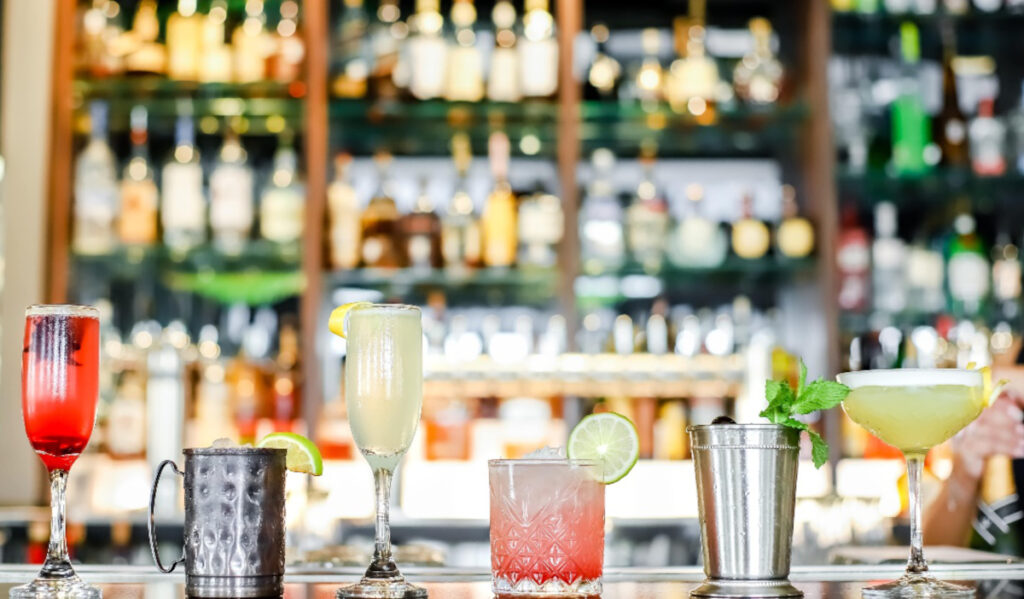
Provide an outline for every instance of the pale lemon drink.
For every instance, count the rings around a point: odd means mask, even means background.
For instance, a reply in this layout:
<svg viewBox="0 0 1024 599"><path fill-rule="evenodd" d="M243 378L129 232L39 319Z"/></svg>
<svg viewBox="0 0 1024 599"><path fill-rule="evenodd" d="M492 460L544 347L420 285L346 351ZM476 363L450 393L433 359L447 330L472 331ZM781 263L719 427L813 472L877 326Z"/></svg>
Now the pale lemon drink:
<svg viewBox="0 0 1024 599"><path fill-rule="evenodd" d="M336 599L426 599L427 591L405 581L392 557L389 518L390 491L393 474L401 459L410 446L419 423L422 403L422 336L421 313L418 307L403 305L357 303L340 306L332 313L329 328L347 341L344 393L351 430L355 442L373 470L376 500L375 543L373 559L361 581L337 590Z"/></svg>
<svg viewBox="0 0 1024 599"><path fill-rule="evenodd" d="M348 315L346 337L348 341L345 374L345 397L350 425L355 442L372 467L394 470L411 443L420 419L422 403L422 328L419 308L404 306L376 305L354 309Z"/></svg>
<svg viewBox="0 0 1024 599"><path fill-rule="evenodd" d="M837 380L851 389L842 404L848 416L883 441L901 450L906 458L909 487L911 532L910 557L905 575L899 580L863 589L863 597L905 598L910 597L974 597L973 589L939 581L927 574L928 567L923 555L923 534L921 524L921 480L924 458L929 449L949 439L979 416L987 404L983 372L975 370L937 369L897 369L841 373Z"/></svg>

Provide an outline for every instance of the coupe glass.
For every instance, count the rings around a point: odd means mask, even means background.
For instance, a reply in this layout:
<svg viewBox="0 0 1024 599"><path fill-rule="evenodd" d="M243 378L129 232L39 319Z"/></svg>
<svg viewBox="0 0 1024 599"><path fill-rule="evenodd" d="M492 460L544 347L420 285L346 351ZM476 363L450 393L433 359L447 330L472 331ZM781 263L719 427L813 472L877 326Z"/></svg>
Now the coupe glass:
<svg viewBox="0 0 1024 599"><path fill-rule="evenodd" d="M102 596L100 590L83 582L75 573L68 557L65 526L65 494L69 469L88 443L94 424L98 395L99 333L98 311L94 307L65 305L34 305L27 308L22 361L22 411L27 437L49 472L51 495L51 524L48 550L41 572L33 582L10 590L11 598L56 598L97 599Z"/></svg>
<svg viewBox="0 0 1024 599"><path fill-rule="evenodd" d="M411 444L420 419L422 400L422 328L420 308L405 305L377 304L357 307L349 312L346 319L347 355L345 369L345 399L354 441L373 470L376 494L375 547L372 563L359 583L339 589L336 594L337 599L409 599L427 597L427 591L406 582L392 558L389 521L390 488L394 471Z"/></svg>
<svg viewBox="0 0 1024 599"><path fill-rule="evenodd" d="M841 373L837 379L852 390L842 404L848 416L883 441L901 450L907 462L911 527L910 554L905 575L898 580L863 589L863 597L882 598L975 597L975 590L962 586L940 581L928 574L928 566L923 554L921 498L921 481L924 459L929 449L947 440L975 419L987 405L982 372L973 370L939 369L898 369Z"/></svg>

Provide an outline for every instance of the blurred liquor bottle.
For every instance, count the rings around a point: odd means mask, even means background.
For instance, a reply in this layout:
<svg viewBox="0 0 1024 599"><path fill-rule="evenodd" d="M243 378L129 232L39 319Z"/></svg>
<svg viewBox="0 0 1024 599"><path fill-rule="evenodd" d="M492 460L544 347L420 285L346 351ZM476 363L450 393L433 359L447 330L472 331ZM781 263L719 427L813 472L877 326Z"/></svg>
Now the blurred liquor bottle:
<svg viewBox="0 0 1024 599"><path fill-rule="evenodd" d="M907 306L907 284L906 280L907 256L906 245L898 235L897 210L895 205L889 202L879 202L875 208L875 237L872 242L871 253L871 269L873 304L874 310L890 315L899 315Z"/></svg>
<svg viewBox="0 0 1024 599"><path fill-rule="evenodd" d="M676 266L684 268L713 268L722 264L729 252L729 240L721 225L705 217L702 212L705 191L702 185L693 183L687 186L685 192L686 201L683 216L677 225L670 241L668 259Z"/></svg>
<svg viewBox="0 0 1024 599"><path fill-rule="evenodd" d="M142 0L138 5L130 34L130 40L126 49L127 53L124 60L126 72L134 74L159 75L166 73L167 63L166 47L157 41L159 33L160 25L157 13L157 2L153 0Z"/></svg>
<svg viewBox="0 0 1024 599"><path fill-rule="evenodd" d="M441 221L434 208L434 204L428 189L428 180L424 179L412 211L401 216L398 223L398 228L402 247L403 263L412 268L422 272L442 267L443 261L441 242Z"/></svg>
<svg viewBox="0 0 1024 599"><path fill-rule="evenodd" d="M278 24L272 36L270 54L267 65L267 70L270 78L276 81L286 83L300 79L305 57L305 42L299 30L299 3L295 0L284 0L280 3Z"/></svg>
<svg viewBox="0 0 1024 599"><path fill-rule="evenodd" d="M898 80L898 90L896 98L891 105L892 131L892 167L899 175L915 175L930 171L931 164L926 158L926 150L931 143L931 133L930 120L924 108L924 93L920 81L920 43L917 25L905 21L900 28L900 44L901 74Z"/></svg>
<svg viewBox="0 0 1024 599"><path fill-rule="evenodd" d="M474 203L468 192L467 177L472 158L468 135L459 132L451 140L454 167L456 172L455 190L451 198L441 221L441 239L443 259L446 267L453 268L475 267L480 265L482 260L482 250L481 227L474 210Z"/></svg>
<svg viewBox="0 0 1024 599"><path fill-rule="evenodd" d="M120 213L118 223L119 238L122 243L146 245L155 243L157 239L158 201L158 191L155 181L148 150L147 111L142 105L133 107L130 116L132 155L124 169L120 185Z"/></svg>
<svg viewBox="0 0 1024 599"><path fill-rule="evenodd" d="M564 216L559 198L538 186L534 193L527 195L520 201L517 220L518 226L519 249L517 262L520 266L545 268L554 266L557 261L557 249L564 232Z"/></svg>
<svg viewBox="0 0 1024 599"><path fill-rule="evenodd" d="M510 155L510 143L506 134L496 131L490 137L488 146L490 163L494 186L487 199L481 220L481 229L483 241L483 261L486 266L504 268L515 265L517 246L517 214L516 197L508 181L508 174Z"/></svg>
<svg viewBox="0 0 1024 599"><path fill-rule="evenodd" d="M615 157L611 150L602 148L594 151L591 160L593 174L579 214L579 233L582 268L585 274L594 275L617 271L624 265L626 256L626 241L623 223L623 210L614 188L612 179Z"/></svg>
<svg viewBox="0 0 1024 599"><path fill-rule="evenodd" d="M227 125L224 140L218 154L216 162L209 176L210 199L209 218L214 244L223 252L229 254L240 254L250 236L254 219L254 174L238 135L233 126Z"/></svg>
<svg viewBox="0 0 1024 599"><path fill-rule="evenodd" d="M404 48L409 32L409 24L401 20L401 7L398 0L383 0L377 5L376 18L370 25L368 35L372 50L372 65L369 71L370 85L370 94L379 99L395 99L399 97L401 89L408 85L408 58L404 53Z"/></svg>
<svg viewBox="0 0 1024 599"><path fill-rule="evenodd" d="M714 117L714 106L717 89L721 80L717 64L706 52L705 0L689 0L689 20L677 21L679 27L686 27L684 36L677 30L677 44L685 37L685 55L680 51L680 58L671 65L668 83L667 97L674 111L691 113L702 123L710 122Z"/></svg>
<svg viewBox="0 0 1024 599"><path fill-rule="evenodd" d="M336 45L333 52L339 61L332 83L332 93L339 98L361 98L367 94L367 80L371 69L369 52L367 48L368 17L362 0L345 0L342 14L333 37Z"/></svg>
<svg viewBox="0 0 1024 599"><path fill-rule="evenodd" d="M133 370L127 370L122 375L120 385L107 413L105 443L108 455L115 459L135 459L145 457L146 445L146 420L147 410L145 400L145 391L142 376Z"/></svg>
<svg viewBox="0 0 1024 599"><path fill-rule="evenodd" d="M949 306L952 313L959 316L973 316L979 313L989 295L991 270L988 258L989 254L976 231L975 217L966 211L956 217L953 224L954 234L948 244L946 254L946 263Z"/></svg>
<svg viewBox="0 0 1024 599"><path fill-rule="evenodd" d="M195 145L195 133L191 116L183 114L177 118L175 129L175 146L162 171L160 214L164 242L173 252L182 252L199 245L206 240L206 199L204 194L203 173L198 151Z"/></svg>
<svg viewBox="0 0 1024 599"><path fill-rule="evenodd" d="M607 52L606 46L610 37L610 31L607 25L600 23L594 25L590 31L590 36L593 41L595 49L595 55L589 66L584 87L584 98L589 99L610 99L614 97L621 74L622 69L620 63Z"/></svg>
<svg viewBox="0 0 1024 599"><path fill-rule="evenodd" d="M747 190L743 195L741 201L741 211L740 218L733 223L731 239L733 252L740 258L754 260L764 258L771 251L771 238L769 226L762 220L755 217L754 210L754 198L751 191Z"/></svg>
<svg viewBox="0 0 1024 599"><path fill-rule="evenodd" d="M518 102L522 96L518 75L519 71L517 37L515 32L516 10L512 2L508 0L498 0L492 10L492 20L494 27L495 45L491 52L487 83L487 98L493 101L508 102Z"/></svg>
<svg viewBox="0 0 1024 599"><path fill-rule="evenodd" d="M89 104L90 124L89 141L76 158L74 192L74 230L72 245L75 252L83 254L105 254L111 250L115 239L114 224L118 201L118 189L115 168L115 157L107 141L107 127L108 107L105 102L94 101Z"/></svg>
<svg viewBox="0 0 1024 599"><path fill-rule="evenodd" d="M782 186L782 203L783 218L777 228L775 238L776 248L780 255L786 258L795 259L804 258L810 255L814 250L815 236L813 225L805 218L799 214L799 206L796 199L796 190L792 185L786 184Z"/></svg>
<svg viewBox="0 0 1024 599"><path fill-rule="evenodd" d="M836 259L840 281L839 285L838 302L841 309L850 311L859 312L867 310L869 297L870 255L869 236L865 229L859 224L856 208L848 204L843 211L836 253Z"/></svg>
<svg viewBox="0 0 1024 599"><path fill-rule="evenodd" d="M301 239L304 227L305 201L305 187L299 179L298 158L292 143L292 134L289 130L279 137L278 148L274 157L271 179L263 187L260 203L260 234L265 239L284 246L296 247Z"/></svg>
<svg viewBox="0 0 1024 599"><path fill-rule="evenodd" d="M178 0L177 7L167 20L165 37L167 48L167 72L169 77L176 80L189 81L198 80L199 67L202 48L204 17L197 12L197 0Z"/></svg>
<svg viewBox="0 0 1024 599"><path fill-rule="evenodd" d="M1001 316L1009 320L1019 317L1022 292L1022 267L1019 248L1012 240L1009 234L1004 230L998 234L992 252L992 286L993 298L996 303Z"/></svg>
<svg viewBox="0 0 1024 599"><path fill-rule="evenodd" d="M1022 82L1021 87L1020 99L1016 108L1010 116L1009 121L1010 133L1012 137L1011 144L1010 155L1013 162L1013 167L1018 174L1024 174L1024 82ZM1024 2L1020 5L1024 8Z"/></svg>
<svg viewBox="0 0 1024 599"><path fill-rule="evenodd" d="M554 95L558 86L558 47L555 35L555 21L549 10L549 0L525 0L525 9L522 25L522 35L518 42L520 77L520 86L524 97L548 98Z"/></svg>
<svg viewBox="0 0 1024 599"><path fill-rule="evenodd" d="M264 13L262 0L250 0L245 3L245 18L235 29L232 36L233 70L234 80L239 83L249 83L262 81L267 78L267 61L273 51L271 38L266 29L266 17Z"/></svg>
<svg viewBox="0 0 1024 599"><path fill-rule="evenodd" d="M271 414L273 429L277 431L295 431L302 418L301 382L298 333L295 325L290 322L284 322L280 329L278 354L274 362L274 370L271 394Z"/></svg>
<svg viewBox="0 0 1024 599"><path fill-rule="evenodd" d="M784 71L782 64L774 55L772 48L772 26L766 18L754 18L749 21L749 30L754 43L752 49L737 64L733 73L733 83L737 96L747 102L754 104L771 104L778 101L782 86Z"/></svg>
<svg viewBox="0 0 1024 599"><path fill-rule="evenodd" d="M349 180L348 173L352 158L348 153L339 153L334 160L335 169L334 179L328 187L329 247L330 265L335 269L352 269L358 267L361 257L361 241L360 208L357 195Z"/></svg>
<svg viewBox="0 0 1024 599"><path fill-rule="evenodd" d="M978 115L971 121L968 131L970 147L972 169L976 174L984 176L999 176L1005 174L1006 170L1005 150L1006 146L1006 127L1002 120L994 117L994 98L988 97L981 100L978 107Z"/></svg>
<svg viewBox="0 0 1024 599"><path fill-rule="evenodd" d="M410 70L410 79L409 90L413 97L423 100L441 97L445 88L448 49L446 41L442 35L444 23L438 0L417 0L412 30L413 34L409 42Z"/></svg>
<svg viewBox="0 0 1024 599"><path fill-rule="evenodd" d="M474 31L477 15L473 0L455 0L451 9L450 17L454 30L454 37L447 52L446 80L444 98L451 101L468 101L473 102L481 100L484 95L484 81L483 58L476 44L476 35Z"/></svg>
<svg viewBox="0 0 1024 599"><path fill-rule="evenodd" d="M203 82L228 82L233 80L233 60L231 48L226 42L226 26L228 14L228 5L226 0L214 0L204 21L202 29L202 53L199 59L199 80Z"/></svg>
<svg viewBox="0 0 1024 599"><path fill-rule="evenodd" d="M362 214L360 222L361 232L361 256L364 267L395 268L401 266L401 256L398 245L397 226L399 215L391 190L389 170L393 156L385 152L378 152L374 157L378 175L377 189Z"/></svg>
<svg viewBox="0 0 1024 599"><path fill-rule="evenodd" d="M957 82L953 64L956 53L956 39L952 24L948 20L943 22L942 30L943 50L942 68L943 72L943 101L941 110L936 119L935 128L938 145L942 153L942 162L944 166L960 168L968 166L968 156L967 123L960 107Z"/></svg>
<svg viewBox="0 0 1024 599"><path fill-rule="evenodd" d="M626 218L628 247L633 259L640 264L645 272L652 274L659 272L663 267L669 231L669 217L667 204L654 179L655 153L654 149L648 146L643 149L640 159L643 172L642 180L637 186L633 200L627 211Z"/></svg>
<svg viewBox="0 0 1024 599"><path fill-rule="evenodd" d="M654 108L662 97L664 73L659 57L661 47L661 31L656 28L644 28L641 33L641 48L644 55L634 78L635 96L643 105Z"/></svg>

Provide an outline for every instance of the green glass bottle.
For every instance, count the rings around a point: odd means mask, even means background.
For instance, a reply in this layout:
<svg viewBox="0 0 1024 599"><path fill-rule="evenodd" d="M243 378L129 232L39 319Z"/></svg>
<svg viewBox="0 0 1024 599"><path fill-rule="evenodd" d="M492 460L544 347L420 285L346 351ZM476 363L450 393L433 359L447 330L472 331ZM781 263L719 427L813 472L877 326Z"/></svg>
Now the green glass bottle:
<svg viewBox="0 0 1024 599"><path fill-rule="evenodd" d="M919 175L927 172L931 166L926 159L926 150L932 141L930 119L924 108L921 86L917 76L920 57L920 45L918 29L913 23L905 22L900 27L900 42L903 73L899 82L899 91L896 99L891 105L892 133L892 167L897 175Z"/></svg>

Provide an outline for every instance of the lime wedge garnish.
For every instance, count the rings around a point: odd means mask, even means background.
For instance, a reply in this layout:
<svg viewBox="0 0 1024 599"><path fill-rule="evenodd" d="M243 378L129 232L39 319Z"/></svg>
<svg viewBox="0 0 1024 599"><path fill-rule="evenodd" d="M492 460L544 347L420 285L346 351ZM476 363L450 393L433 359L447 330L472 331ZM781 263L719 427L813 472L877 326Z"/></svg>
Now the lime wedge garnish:
<svg viewBox="0 0 1024 599"><path fill-rule="evenodd" d="M347 316L351 310L372 305L368 302L359 301L347 303L337 307L333 310L330 316L328 326L329 330L336 335L342 338L346 338L346 328Z"/></svg>
<svg viewBox="0 0 1024 599"><path fill-rule="evenodd" d="M299 434L287 432L270 433L258 442L257 447L262 448L275 448L287 450L287 470L319 476L323 473L323 462L319 449L311 440Z"/></svg>
<svg viewBox="0 0 1024 599"><path fill-rule="evenodd" d="M627 418L619 414L610 412L593 414L582 419L570 433L566 450L570 459L596 460L602 464L601 483L610 484L618 481L626 476L637 462L639 457L639 436L633 423Z"/></svg>

